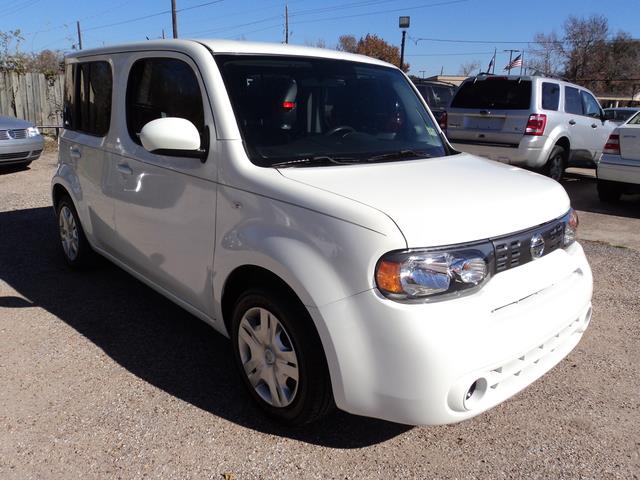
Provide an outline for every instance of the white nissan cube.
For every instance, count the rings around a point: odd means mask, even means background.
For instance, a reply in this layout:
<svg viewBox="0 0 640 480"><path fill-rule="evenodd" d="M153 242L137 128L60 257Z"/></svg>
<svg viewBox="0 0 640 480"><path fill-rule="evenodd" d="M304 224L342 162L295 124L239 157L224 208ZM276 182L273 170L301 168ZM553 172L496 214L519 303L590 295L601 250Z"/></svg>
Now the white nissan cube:
<svg viewBox="0 0 640 480"><path fill-rule="evenodd" d="M286 424L299 425L319 419L333 408L407 424L444 424L468 419L504 401L550 370L576 346L591 319L592 275L581 246L575 241L578 219L559 183L534 173L453 150L412 82L396 67L371 58L325 49L247 42L170 40L75 52L66 58L66 91L59 161L51 186L64 258L71 267L86 267L97 252L230 338L235 361L248 393L267 414Z"/></svg>

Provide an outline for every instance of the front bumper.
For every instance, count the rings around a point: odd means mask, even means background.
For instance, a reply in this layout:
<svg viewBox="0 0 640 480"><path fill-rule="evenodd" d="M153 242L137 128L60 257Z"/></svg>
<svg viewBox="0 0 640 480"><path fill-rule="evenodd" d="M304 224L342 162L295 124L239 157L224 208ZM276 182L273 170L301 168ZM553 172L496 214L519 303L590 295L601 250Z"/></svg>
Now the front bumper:
<svg viewBox="0 0 640 480"><path fill-rule="evenodd" d="M566 250L561 249L528 264L497 274L475 294L453 300L421 304L403 304L386 299L375 290L370 290L329 305L311 310L324 344L331 375L337 407L352 413L408 424L447 424L470 418L498 404L532 383L565 357L577 344L590 321L591 313L592 274L581 246L576 243ZM464 398L475 381L477 389L469 399Z"/></svg>
<svg viewBox="0 0 640 480"><path fill-rule="evenodd" d="M38 136L19 140L0 140L0 165L5 165L30 162L38 159L44 147L44 138L39 134Z"/></svg>

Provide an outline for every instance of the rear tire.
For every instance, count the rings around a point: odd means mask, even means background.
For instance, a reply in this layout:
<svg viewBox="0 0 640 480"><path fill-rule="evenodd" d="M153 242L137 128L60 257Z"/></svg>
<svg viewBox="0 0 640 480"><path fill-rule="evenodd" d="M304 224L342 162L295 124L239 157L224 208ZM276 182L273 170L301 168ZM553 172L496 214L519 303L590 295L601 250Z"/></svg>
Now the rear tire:
<svg viewBox="0 0 640 480"><path fill-rule="evenodd" d="M73 268L85 268L92 265L95 259L95 253L87 240L74 205L69 196L65 195L59 201L56 208L59 235L64 259L67 264Z"/></svg>
<svg viewBox="0 0 640 480"><path fill-rule="evenodd" d="M556 144L553 148L545 164L542 169L542 173L550 178L559 182L561 181L566 167L566 152L564 148Z"/></svg>
<svg viewBox="0 0 640 480"><path fill-rule="evenodd" d="M235 304L231 325L232 346L237 367L249 394L266 414L279 422L291 425L304 425L318 420L334 410L334 402L328 370L322 346L308 313L302 304L276 291L263 289L253 289L242 294Z"/></svg>
<svg viewBox="0 0 640 480"><path fill-rule="evenodd" d="M597 180L597 187L599 199L603 202L608 203L614 203L619 202L620 198L622 194L622 190L619 185L614 182L607 181L603 180Z"/></svg>

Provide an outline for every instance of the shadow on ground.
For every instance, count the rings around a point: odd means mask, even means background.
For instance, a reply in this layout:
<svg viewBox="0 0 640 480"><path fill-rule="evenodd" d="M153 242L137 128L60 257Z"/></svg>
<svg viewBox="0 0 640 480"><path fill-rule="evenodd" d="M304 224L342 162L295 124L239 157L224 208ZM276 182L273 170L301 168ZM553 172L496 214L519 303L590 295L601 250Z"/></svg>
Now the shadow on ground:
<svg viewBox="0 0 640 480"><path fill-rule="evenodd" d="M338 412L327 420L303 429L288 429L272 423L259 412L245 393L234 368L229 341L203 323L106 260L94 269L80 273L69 270L62 261L52 209L48 207L5 212L0 212L0 278L28 300L13 296L0 297L0 307L9 308L41 307L62 320L99 347L115 361L133 374L168 393L220 417L255 430L334 448L357 448L379 443L405 432L409 427Z"/></svg>
<svg viewBox="0 0 640 480"><path fill-rule="evenodd" d="M13 174L14 173L24 171L30 169L30 166L22 164L15 164L13 165L8 165L0 166L0 176L5 175Z"/></svg>
<svg viewBox="0 0 640 480"><path fill-rule="evenodd" d="M563 180L562 184L571 198L571 204L577 210L630 218L640 218L640 195L623 195L619 203L607 203L600 201L597 191L595 177L587 174L572 172L567 172Z"/></svg>

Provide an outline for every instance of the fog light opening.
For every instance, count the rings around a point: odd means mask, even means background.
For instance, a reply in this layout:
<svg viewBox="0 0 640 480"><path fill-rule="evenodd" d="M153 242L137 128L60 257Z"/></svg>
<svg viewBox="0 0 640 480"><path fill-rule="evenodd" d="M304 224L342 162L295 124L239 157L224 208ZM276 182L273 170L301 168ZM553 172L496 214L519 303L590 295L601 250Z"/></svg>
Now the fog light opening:
<svg viewBox="0 0 640 480"><path fill-rule="evenodd" d="M463 400L463 404L466 410L471 410L477 407L482 400L487 390L487 381L483 378L479 378L471 384L465 393Z"/></svg>

